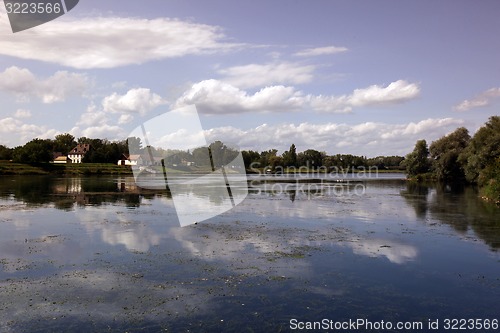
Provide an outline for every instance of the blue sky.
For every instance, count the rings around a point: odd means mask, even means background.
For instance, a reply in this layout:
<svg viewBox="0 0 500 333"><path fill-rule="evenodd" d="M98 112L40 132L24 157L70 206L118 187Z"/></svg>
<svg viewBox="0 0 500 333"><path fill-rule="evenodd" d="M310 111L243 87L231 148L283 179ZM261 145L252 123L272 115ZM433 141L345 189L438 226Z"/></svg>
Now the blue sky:
<svg viewBox="0 0 500 333"><path fill-rule="evenodd" d="M497 37L500 32L500 2L496 1L269 1L145 1L139 2L82 0L71 12L49 23L15 34L11 31L4 8L0 7L0 143L12 147L22 144L36 137L51 138L60 133L117 140L125 139L135 127L157 115L190 104L196 105L208 138L234 142L244 149L265 150L276 147L282 152L294 142L299 151L312 148L331 153L349 153L368 156L405 154L412 150L416 139L426 139L430 142L464 125L473 133L491 116L500 114L500 44Z"/></svg>

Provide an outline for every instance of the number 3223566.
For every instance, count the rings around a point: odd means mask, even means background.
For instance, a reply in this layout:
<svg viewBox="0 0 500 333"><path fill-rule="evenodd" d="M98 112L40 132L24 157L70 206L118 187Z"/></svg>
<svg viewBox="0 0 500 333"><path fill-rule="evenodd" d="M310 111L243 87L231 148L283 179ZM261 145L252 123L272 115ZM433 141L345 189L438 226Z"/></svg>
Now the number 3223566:
<svg viewBox="0 0 500 333"><path fill-rule="evenodd" d="M63 10L60 3L41 3L32 2L28 3L5 3L6 9L8 14L54 14L52 13L59 14Z"/></svg>

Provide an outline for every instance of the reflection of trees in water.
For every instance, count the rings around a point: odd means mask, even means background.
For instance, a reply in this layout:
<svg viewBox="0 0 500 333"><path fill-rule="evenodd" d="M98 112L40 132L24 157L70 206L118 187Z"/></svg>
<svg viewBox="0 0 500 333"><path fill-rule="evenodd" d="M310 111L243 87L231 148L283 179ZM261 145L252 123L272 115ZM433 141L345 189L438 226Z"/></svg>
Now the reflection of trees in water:
<svg viewBox="0 0 500 333"><path fill-rule="evenodd" d="M407 182L407 189L401 192L401 196L406 200L408 204L414 208L417 218L421 219L425 219L427 215L428 207L428 201L429 187L415 182Z"/></svg>
<svg viewBox="0 0 500 333"><path fill-rule="evenodd" d="M139 207L143 197L152 198L157 194L149 193L141 193L138 188L128 187L122 192L122 184L116 183L114 179L109 178L89 177L56 178L49 176L26 176L24 177L9 177L0 179L0 198L10 198L12 195L17 201L21 201L29 205L43 205L54 204L55 209L68 210L73 208L75 203L78 205L100 205L108 203L124 203L128 207ZM162 193L165 195L169 198L169 194Z"/></svg>
<svg viewBox="0 0 500 333"><path fill-rule="evenodd" d="M413 207L418 218L423 219L428 216L449 225L456 231L463 235L471 229L480 238L494 250L500 249L500 210L495 206L480 199L476 188L470 186L456 185L452 186L443 184L419 184L408 182L406 190L401 192L401 194L408 204Z"/></svg>
<svg viewBox="0 0 500 333"><path fill-rule="evenodd" d="M37 205L49 203L52 201L49 198L52 192L51 186L52 178L45 176L21 176L17 177L0 177L0 197L7 198L13 195L17 199L19 198L28 204Z"/></svg>

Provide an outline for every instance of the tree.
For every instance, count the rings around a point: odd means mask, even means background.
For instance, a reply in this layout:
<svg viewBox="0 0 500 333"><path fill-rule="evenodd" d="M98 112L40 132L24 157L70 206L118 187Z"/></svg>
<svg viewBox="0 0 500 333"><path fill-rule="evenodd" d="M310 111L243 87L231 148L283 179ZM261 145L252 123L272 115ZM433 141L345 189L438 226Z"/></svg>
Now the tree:
<svg viewBox="0 0 500 333"><path fill-rule="evenodd" d="M480 175L487 167L496 163L496 161L500 156L500 116L492 116L485 125L478 130L467 146L460 155L458 160L463 166L466 178L470 182L476 182L483 183L485 179L480 179Z"/></svg>
<svg viewBox="0 0 500 333"><path fill-rule="evenodd" d="M138 137L128 137L126 141L127 146L128 146L126 151L130 153L131 154L142 154L143 150L142 143L141 139Z"/></svg>
<svg viewBox="0 0 500 333"><path fill-rule="evenodd" d="M0 160L8 160L12 159L12 154L13 150L3 145L0 145Z"/></svg>
<svg viewBox="0 0 500 333"><path fill-rule="evenodd" d="M54 142L54 148L53 146L54 151L60 152L64 155L68 154L76 145L75 137L68 133L64 133L66 134L61 134L56 136Z"/></svg>
<svg viewBox="0 0 500 333"><path fill-rule="evenodd" d="M305 166L313 169L321 166L323 161L323 154L320 152L316 150L312 149L309 149L303 152L302 152L297 155L297 164L300 166Z"/></svg>
<svg viewBox="0 0 500 333"><path fill-rule="evenodd" d="M51 140L45 140L36 138L32 140L21 147L16 147L13 154L13 159L15 162L28 164L45 163L51 161L53 157L52 152L52 144Z"/></svg>
<svg viewBox="0 0 500 333"><path fill-rule="evenodd" d="M258 162L260 157L260 154L256 151L248 150L250 151L242 151L242 155L244 162L246 168L250 168L251 164L255 162Z"/></svg>
<svg viewBox="0 0 500 333"><path fill-rule="evenodd" d="M271 156L269 159L269 165L273 170L277 170L275 169L280 168L280 171L283 171L282 166L283 168L283 158L280 156Z"/></svg>
<svg viewBox="0 0 500 333"><path fill-rule="evenodd" d="M415 177L421 174L426 173L430 171L430 163L428 158L429 154L429 150L427 146L426 140L418 140L412 153L408 154L404 160L404 164L408 177Z"/></svg>
<svg viewBox="0 0 500 333"><path fill-rule="evenodd" d="M216 168L228 164L234 160L238 156L239 152L238 150L229 147L220 141L215 141L209 145L209 150L211 154L213 164Z"/></svg>
<svg viewBox="0 0 500 333"><path fill-rule="evenodd" d="M294 144L292 144L289 149L289 151L285 151L282 155L283 161L284 166L289 167L296 167L297 165L297 157L296 148Z"/></svg>
<svg viewBox="0 0 500 333"><path fill-rule="evenodd" d="M368 166L375 166L379 169L399 169L404 159L404 157L400 156L377 156L379 157L371 158L367 159L366 163L367 161Z"/></svg>
<svg viewBox="0 0 500 333"><path fill-rule="evenodd" d="M270 163L270 158L277 155L278 150L276 149L269 149L271 150L261 152L259 162L262 167L268 166Z"/></svg>
<svg viewBox="0 0 500 333"><path fill-rule="evenodd" d="M429 149L435 173L439 180L448 181L461 181L465 179L465 175L463 167L458 161L459 156L467 146L470 140L470 136L467 129L461 126L452 133L437 140L432 143Z"/></svg>
<svg viewBox="0 0 500 333"><path fill-rule="evenodd" d="M195 165L200 166L210 166L211 164L209 155L209 151L207 147L200 147L193 149L192 154Z"/></svg>

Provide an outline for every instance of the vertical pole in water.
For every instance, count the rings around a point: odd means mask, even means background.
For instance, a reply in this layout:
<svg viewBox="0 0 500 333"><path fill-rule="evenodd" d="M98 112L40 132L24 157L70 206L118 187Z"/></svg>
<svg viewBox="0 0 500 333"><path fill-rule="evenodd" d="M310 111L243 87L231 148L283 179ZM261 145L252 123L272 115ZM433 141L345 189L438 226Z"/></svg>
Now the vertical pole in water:
<svg viewBox="0 0 500 333"><path fill-rule="evenodd" d="M163 172L164 179L166 187L167 192L171 193L170 192L170 189L168 183L167 175L165 166L164 159L161 159L161 161Z"/></svg>
<svg viewBox="0 0 500 333"><path fill-rule="evenodd" d="M231 201L233 207L235 207L235 203L234 200L230 186L225 170L224 166L222 164L221 168L222 172L225 182L227 191ZM214 173L215 169L215 163L213 159L212 152L210 147L208 147L209 156L211 164L212 170Z"/></svg>

